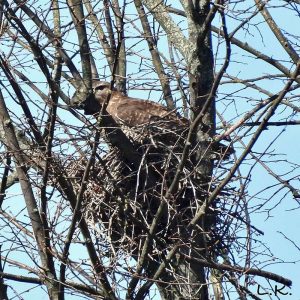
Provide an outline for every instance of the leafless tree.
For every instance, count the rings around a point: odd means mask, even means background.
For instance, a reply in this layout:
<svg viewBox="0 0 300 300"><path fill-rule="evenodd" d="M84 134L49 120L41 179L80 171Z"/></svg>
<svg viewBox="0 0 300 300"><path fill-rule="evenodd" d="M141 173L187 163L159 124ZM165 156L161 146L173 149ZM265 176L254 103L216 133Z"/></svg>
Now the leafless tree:
<svg viewBox="0 0 300 300"><path fill-rule="evenodd" d="M299 194L299 164L276 147L286 131L298 125L300 70L298 28L285 21L299 18L299 1L223 1L191 0L169 1L156 0L50 1L3 0L0 4L0 104L1 180L0 203L1 225L0 297L24 299L22 290L15 287L16 282L22 282L28 296L35 291L52 299L68 299L76 296L89 299L249 299L261 299L256 287L263 280L291 287L291 280L262 268L271 260L275 263L271 250L259 239L264 230L250 219L255 212L271 213L278 206L284 206L287 198L298 208ZM251 185L256 178L257 169L267 178L263 187L251 193ZM298 247L289 237L285 236L292 246ZM154 101L162 106L133 98Z"/></svg>

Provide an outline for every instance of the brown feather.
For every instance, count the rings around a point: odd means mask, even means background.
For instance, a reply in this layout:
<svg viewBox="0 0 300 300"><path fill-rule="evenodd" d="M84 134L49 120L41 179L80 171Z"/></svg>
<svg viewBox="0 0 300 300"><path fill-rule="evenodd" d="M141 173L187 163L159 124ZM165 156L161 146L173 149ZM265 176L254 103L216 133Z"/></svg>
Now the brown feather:
<svg viewBox="0 0 300 300"><path fill-rule="evenodd" d="M107 101L109 101L107 108L107 112L114 118L117 123L132 127L142 125L146 125L153 122L161 121L172 122L173 124L178 123L179 126L188 125L188 120L178 117L174 111L170 111L162 105L152 101L148 101L136 98L128 97L124 95L120 92L113 90L112 92L110 89L110 84L106 82L95 82L93 88L94 86L95 97L101 105Z"/></svg>

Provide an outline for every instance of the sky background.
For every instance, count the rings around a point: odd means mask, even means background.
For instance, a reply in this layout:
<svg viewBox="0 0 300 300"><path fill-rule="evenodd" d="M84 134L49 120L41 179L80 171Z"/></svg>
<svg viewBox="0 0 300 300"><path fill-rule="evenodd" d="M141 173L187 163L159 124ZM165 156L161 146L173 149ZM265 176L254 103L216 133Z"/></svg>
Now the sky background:
<svg viewBox="0 0 300 300"><path fill-rule="evenodd" d="M293 283L292 288L283 290L292 294L278 297L273 297L262 296L263 299L277 299L300 300L300 239L299 230L300 226L299 209L299 204L286 189L279 190L279 185L265 191L267 186L272 186L277 183L261 166L255 165L248 192L254 198L248 197L250 205L264 201L272 195L273 197L262 210L254 212L251 216L252 224L264 232L263 236L257 237L268 246L274 257L281 259L282 263L269 260L265 265L264 269L281 275L291 279ZM263 133L254 148L258 152L262 150L280 133L279 138L272 144L271 149L276 149L276 153L283 153L279 158L283 161L270 164L272 170L278 174L284 174L292 171L292 165L288 164L286 160L295 163L300 166L300 156L299 127L291 126L284 129L280 127L271 128ZM251 28L253 35L247 34L242 30L237 33L236 37L247 42L253 47L265 52L270 56L284 60L289 59L269 29L262 22L262 18L256 17L255 21L259 30ZM240 78L251 78L263 73L280 73L267 64L250 57L233 45L232 50L232 60L239 61L239 63L234 62L230 64L228 71ZM300 27L299 17L292 13L282 17L282 10L278 8L271 11L274 18L282 27L297 34L296 29ZM39 299L47 299L46 293L41 293L40 287L34 287L21 283L9 283L21 294L24 299L35 297ZM12 212L19 212L23 204L17 185L9 190L9 195L5 203ZM277 81L263 80L260 85L272 92L280 91L282 85ZM241 85L231 86L221 85L218 94L218 100L235 88L239 89ZM230 108L226 110L221 102L217 105L227 120L234 112ZM141 98L148 98L148 93L139 91L129 91L129 95ZM250 109L252 104L246 102L238 107L238 113L242 114ZM275 120L279 117L283 119L290 115L290 111L279 109ZM266 96L252 91L252 95L246 95L258 100L267 98ZM230 32L236 27L237 21L228 19L227 24ZM134 63L128 67L128 73L135 73ZM245 166L241 168L245 175L252 165ZM78 248L73 254L83 255L82 250ZM271 1L275 5L282 5L283 1ZM269 216L266 208L275 207ZM295 169L292 174L299 176L299 169ZM80 298L73 296L65 297L71 300ZM294 182L299 189L299 178ZM152 99L159 95L153 92ZM168 51L167 46L160 51ZM36 74L36 80L40 81L40 77ZM257 283L253 287L254 292L257 288ZM247 1L243 1L245 6L249 5ZM271 286L275 287L275 283L271 281ZM215 25L219 22L216 18ZM245 59L245 65L241 63ZM165 42L161 40L161 45ZM266 285L265 280L262 285ZM244 4L240 3L241 8ZM292 176L288 174L287 178Z"/></svg>

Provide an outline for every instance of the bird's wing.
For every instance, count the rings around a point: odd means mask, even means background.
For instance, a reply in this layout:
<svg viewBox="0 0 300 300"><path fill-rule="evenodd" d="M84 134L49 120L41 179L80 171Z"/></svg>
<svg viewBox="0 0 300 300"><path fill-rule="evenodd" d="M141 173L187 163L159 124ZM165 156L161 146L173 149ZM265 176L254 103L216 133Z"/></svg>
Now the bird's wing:
<svg viewBox="0 0 300 300"><path fill-rule="evenodd" d="M136 126L150 123L159 120L164 121L162 120L177 122L182 123L181 119L179 119L174 111L170 111L165 107L161 105L154 102L134 98L124 97L120 97L111 99L110 104L108 108L108 112L117 120L115 121L121 122L129 126Z"/></svg>

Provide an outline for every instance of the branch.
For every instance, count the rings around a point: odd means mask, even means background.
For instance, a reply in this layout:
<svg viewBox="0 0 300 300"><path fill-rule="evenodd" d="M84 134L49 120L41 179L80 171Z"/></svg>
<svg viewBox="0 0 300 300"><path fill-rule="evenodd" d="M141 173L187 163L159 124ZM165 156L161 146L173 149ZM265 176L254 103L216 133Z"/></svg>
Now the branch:
<svg viewBox="0 0 300 300"><path fill-rule="evenodd" d="M174 101L172 97L172 92L170 87L170 83L168 77L165 72L159 53L156 46L157 42L154 38L150 27L148 19L143 6L141 0L134 0L135 5L143 28L144 33L144 37L147 41L149 50L152 58L154 67L157 75L160 81L165 100L168 108L171 110L175 109L175 105Z"/></svg>
<svg viewBox="0 0 300 300"><path fill-rule="evenodd" d="M73 213L71 223L69 227L68 233L65 240L64 247L61 258L62 262L60 268L60 292L63 288L62 284L63 285L65 281L65 276L70 247L71 247L72 243L73 236L76 229L77 222L81 216L81 212L83 197L84 192L85 192L88 181L90 169L95 162L95 158L97 149L99 145L100 131L96 131L95 139L92 150L92 153L86 165L77 197L75 207L73 210Z"/></svg>
<svg viewBox="0 0 300 300"><path fill-rule="evenodd" d="M7 293L7 286L4 282L3 278L5 277L3 275L2 277L3 269L2 265L2 261L1 244L0 246L0 299L5 300L9 299L8 298ZM1 10L1 5L0 8ZM1 21L0 23L1 25Z"/></svg>
<svg viewBox="0 0 300 300"><path fill-rule="evenodd" d="M26 5L24 1L20 0L14 0L17 5L27 14L31 21L33 21L36 25L47 37L49 41L50 42L54 44L59 50L59 52L65 63L67 65L75 80L75 82L81 82L82 78L80 74L72 61L63 48L62 44L60 42L53 33L51 29L45 25L45 22L42 22L34 12L27 6ZM4 2L7 7L7 9L9 13L14 20L18 20L19 19L15 14L12 9L9 8L10 6L7 0L4 0Z"/></svg>
<svg viewBox="0 0 300 300"><path fill-rule="evenodd" d="M0 209L1 209L3 201L5 196L5 192L7 188L8 188L10 183L9 180L11 181L8 174L11 168L10 166L11 162L11 156L9 152L7 152L6 155L6 160L4 169L1 183L0 190Z"/></svg>
<svg viewBox="0 0 300 300"><path fill-rule="evenodd" d="M19 101L20 105L22 108L27 120L31 130L36 140L41 143L43 139L36 123L29 107L18 84L11 73L11 72L6 61L3 59L1 55L0 56L0 66L7 78L15 93L17 98Z"/></svg>
<svg viewBox="0 0 300 300"><path fill-rule="evenodd" d="M220 141L230 135L233 131L247 123L245 122L248 120L260 110L265 107L271 103L279 97L280 93L273 95L267 99L266 99L262 101L255 107L250 111L248 112L239 120L233 125L229 128L223 133L219 135L214 137L215 142L216 141ZM284 103L284 100L282 100L282 103ZM268 125L271 122L267 122ZM260 123L259 126L261 123L261 122L257 122Z"/></svg>
<svg viewBox="0 0 300 300"><path fill-rule="evenodd" d="M204 104L201 108L201 110L195 119L190 126L188 134L181 156L180 162L177 168L172 182L166 194L166 199L170 195L176 191L182 171L187 160L189 156L192 143L193 137L196 132L198 127L210 106L215 96L215 94L220 83L221 79L227 68L230 60L231 50L227 32L225 18L223 12L220 12L222 17L224 32L225 32L226 52L226 56L223 65L217 75L214 81L208 96Z"/></svg>
<svg viewBox="0 0 300 300"><path fill-rule="evenodd" d="M281 31L274 20L266 7L264 7L260 9L261 6L265 6L266 3L263 2L259 0L255 0L255 2L258 8L269 26L271 30L277 39L278 41L288 54L296 65L299 59L299 56L289 42L286 37Z"/></svg>
<svg viewBox="0 0 300 300"><path fill-rule="evenodd" d="M85 92L86 96L92 93L92 74L91 70L90 51L87 34L86 29L85 18L83 10L83 5L81 0L68 0L67 3L69 7L70 13L77 33L79 49L80 53L83 79L82 86L82 92Z"/></svg>
<svg viewBox="0 0 300 300"><path fill-rule="evenodd" d="M165 31L172 43L179 51L183 57L188 58L189 56L189 44L187 40L183 34L181 29L177 26L168 13L168 10L166 6L162 4L164 2L160 0L142 0L143 3L154 17L155 19Z"/></svg>
<svg viewBox="0 0 300 300"><path fill-rule="evenodd" d="M87 10L88 14L87 18L93 23L96 32L98 37L98 39L101 45L108 63L108 65L112 73L114 61L114 53L111 47L110 46L106 36L100 22L97 17L90 2L91 1L84 1L85 6Z"/></svg>
<svg viewBox="0 0 300 300"><path fill-rule="evenodd" d="M238 38L231 37L230 39L231 43L248 52L258 58L268 63L279 70L283 73L288 77L290 78L292 75L289 69L287 68L283 65L278 60L267 55L261 52L250 46L248 42L243 42L237 39ZM211 28L213 32L219 34L224 37L224 32L218 28L214 26L211 27ZM296 78L295 81L300 84L300 78Z"/></svg>
<svg viewBox="0 0 300 300"><path fill-rule="evenodd" d="M121 13L121 11L118 0L112 0L111 8L112 8L115 18L116 26L115 26L117 34L117 40L118 44L115 55L117 55L118 56L117 61L116 72L115 70L114 74L116 81L116 85L117 89L125 94L126 94L126 70L127 72L126 65L126 56L125 41L124 20L126 5L126 0L123 0L123 6L122 4L123 9Z"/></svg>
<svg viewBox="0 0 300 300"><path fill-rule="evenodd" d="M261 59L270 64L279 70L283 73L288 77L290 78L292 74L291 74L290 70L280 63L279 60L273 58L261 52L250 46L248 42L243 42L238 39L233 37L232 34L229 34L231 43L246 51L250 53L256 57ZM171 7L167 7L167 11L186 17L186 13L180 9L176 9ZM224 36L224 31L219 28L212 25L211 28L212 31L219 35L220 34L223 38ZM300 84L300 78L296 78L295 81ZM235 29L233 33L236 33Z"/></svg>
<svg viewBox="0 0 300 300"><path fill-rule="evenodd" d="M0 92L0 121L3 132L4 130L7 147L14 157L17 172L21 187L24 197L28 213L35 238L36 239L40 257L46 278L45 282L50 296L54 296L57 292L56 279L56 274L52 255L48 250L47 244L45 238L43 222L39 214L39 211L37 205L25 167L26 163L13 128L11 119L10 118L1 91Z"/></svg>
<svg viewBox="0 0 300 300"><path fill-rule="evenodd" d="M35 284L41 285L44 283L41 279L33 277L12 274L0 271L0 276L8 280L11 280L19 282ZM64 283L64 286L71 289L77 290L93 295L104 297L104 294L95 289L92 288L86 285L80 284L74 282L66 281L66 283Z"/></svg>
<svg viewBox="0 0 300 300"><path fill-rule="evenodd" d="M110 299L115 299L110 285L106 276L105 269L99 259L90 234L88 226L82 216L82 213L80 213L80 220L79 225L83 236L86 242L85 244L96 273L98 274L104 290L109 298ZM55 159L52 160L53 174L56 176L60 186L61 190L69 201L74 210L76 206L76 196L72 185L66 178L65 173L59 162ZM21 162L22 171L26 171L25 167L27 162L30 161L30 156L26 157L22 151L18 144L16 149L20 149L16 153L21 156L22 160ZM45 149L45 144L39 132L36 132L37 136L39 149ZM44 170L45 165L45 161L40 161L40 159L35 162L36 164L38 161L38 167ZM21 141L21 145L29 147L26 142L26 138L23 137ZM2 127L4 128L0 128L0 133L5 132L5 126ZM18 175L20 182L24 176L27 178L22 172L23 177L21 178L18 171ZM9 145L7 141L7 134L5 134L5 142ZM36 220L35 219L31 217L32 220ZM26 186L24 192L24 194L26 190ZM37 213L38 211L37 207L36 209ZM23 139L25 139L24 143Z"/></svg>
<svg viewBox="0 0 300 300"><path fill-rule="evenodd" d="M190 221L189 226L194 226L205 216L206 208L211 205L220 192L230 180L240 165L251 150L261 134L265 129L266 125L269 121L269 120L274 114L277 108L295 80L299 74L300 66L300 59L290 79L287 83L283 90L279 93L278 97L274 100L271 107L253 136L252 137L245 150L231 169L228 174L224 179L214 190L208 199L201 206L193 219Z"/></svg>
<svg viewBox="0 0 300 300"><path fill-rule="evenodd" d="M232 266L228 264L215 263L215 262L210 261L189 256L183 253L180 253L185 259L191 262L197 262L205 267L207 267L215 269L222 271L230 271L245 275L254 275L266 278L283 284L287 286L291 286L292 285L292 281L291 280L271 272L265 271L260 269L250 268L245 268L238 266Z"/></svg>
<svg viewBox="0 0 300 300"><path fill-rule="evenodd" d="M268 122L266 123L266 127L271 126L285 126L296 125L300 125L300 121L296 120L295 121L291 120L292 121L284 121L272 122ZM241 124L244 126L257 126L261 125L262 122L260 121L256 121L258 122L248 122Z"/></svg>

